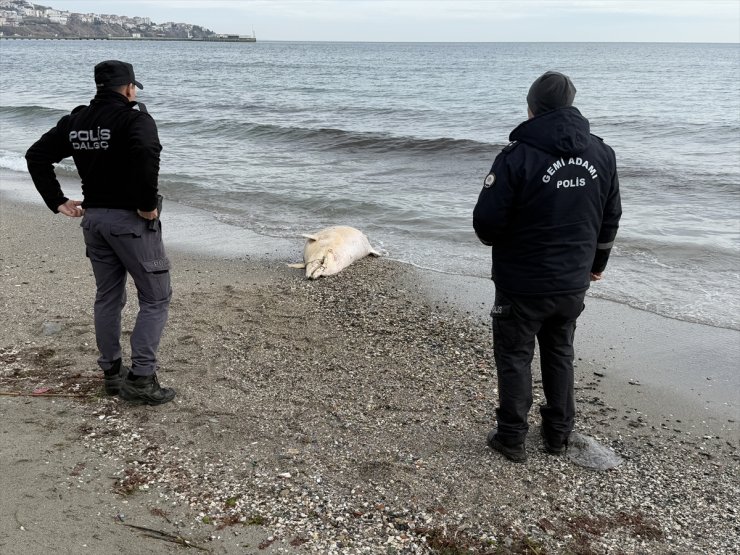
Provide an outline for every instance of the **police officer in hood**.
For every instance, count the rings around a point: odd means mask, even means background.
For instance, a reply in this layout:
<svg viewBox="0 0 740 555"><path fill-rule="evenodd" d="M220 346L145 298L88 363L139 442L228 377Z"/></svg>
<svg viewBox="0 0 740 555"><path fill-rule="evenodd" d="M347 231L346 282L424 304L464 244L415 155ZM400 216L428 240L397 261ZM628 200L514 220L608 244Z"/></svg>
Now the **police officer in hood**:
<svg viewBox="0 0 740 555"><path fill-rule="evenodd" d="M160 387L156 376L157 364L156 354L167 317L171 296L170 265L163 246L158 204L158 176L161 147L155 123L142 104L136 102L136 89L144 87L136 80L132 64L109 59L96 65L93 72L98 92L88 106L79 106L62 119L26 152L26 161L35 186L52 212L81 219L87 255L91 261L97 288L94 306L95 333L99 354L98 363L104 373L104 392L137 404L157 405L171 401L175 395L174 389ZM132 275L138 294L139 312L130 339L132 364L130 369L122 363L121 344L121 313L126 301L126 274ZM82 182L83 201L73 200L65 196L55 175L54 164L72 155Z"/></svg>
<svg viewBox="0 0 740 555"><path fill-rule="evenodd" d="M576 90L570 79L561 73L548 71L532 83L527 98L529 119L511 131L510 142L495 159L474 209L473 225L478 238L492 249L492 277L496 288L492 319L494 354L498 377L499 403L496 413L497 426L488 434L488 446L516 463L526 461L525 439L528 432L528 413L532 403L532 383L531 368L536 339L539 345L542 381L546 402L540 408L544 449L555 456L565 451L575 418L573 358L576 322L584 307L585 294L591 282L602 278L617 231L621 213L619 185L614 151L598 137L590 133L589 123L573 105Z"/></svg>

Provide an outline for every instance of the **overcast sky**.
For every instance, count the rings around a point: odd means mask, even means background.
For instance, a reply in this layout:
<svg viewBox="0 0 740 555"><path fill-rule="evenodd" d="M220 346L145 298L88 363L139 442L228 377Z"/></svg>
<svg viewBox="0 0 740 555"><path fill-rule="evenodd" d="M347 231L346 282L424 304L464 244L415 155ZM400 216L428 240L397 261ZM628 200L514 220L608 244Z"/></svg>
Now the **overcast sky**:
<svg viewBox="0 0 740 555"><path fill-rule="evenodd" d="M218 33L251 34L253 28L259 40L365 41L501 42L516 41L579 42L583 41L694 42L740 42L740 0L415 0L34 0L35 3L75 12L149 17L156 23L171 21L198 24Z"/></svg>

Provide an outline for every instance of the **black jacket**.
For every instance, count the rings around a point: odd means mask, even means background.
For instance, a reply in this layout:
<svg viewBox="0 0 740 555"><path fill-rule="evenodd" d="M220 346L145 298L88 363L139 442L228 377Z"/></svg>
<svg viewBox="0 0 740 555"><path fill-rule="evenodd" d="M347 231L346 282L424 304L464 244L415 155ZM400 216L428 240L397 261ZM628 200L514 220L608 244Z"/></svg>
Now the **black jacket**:
<svg viewBox="0 0 740 555"><path fill-rule="evenodd" d="M498 155L486 180L474 210L473 223L475 231L482 242L492 247L492 276L497 288L504 292L523 295L545 295L585 291L590 285L590 272L600 272L605 269L621 215L619 185L614 151L597 136L590 134L589 123L574 106L549 111L522 123L510 135L511 143Z"/></svg>
<svg viewBox="0 0 740 555"><path fill-rule="evenodd" d="M62 117L56 126L43 135L26 153L28 168L37 189L50 209L57 213L57 207L67 201L54 172L54 164L69 156L73 157L82 182L83 208L97 207L152 211L157 205L158 174L161 147L155 122L147 112L135 109L137 102L130 102L121 94L111 91L104 91L97 94L88 106L79 106L69 115Z"/></svg>

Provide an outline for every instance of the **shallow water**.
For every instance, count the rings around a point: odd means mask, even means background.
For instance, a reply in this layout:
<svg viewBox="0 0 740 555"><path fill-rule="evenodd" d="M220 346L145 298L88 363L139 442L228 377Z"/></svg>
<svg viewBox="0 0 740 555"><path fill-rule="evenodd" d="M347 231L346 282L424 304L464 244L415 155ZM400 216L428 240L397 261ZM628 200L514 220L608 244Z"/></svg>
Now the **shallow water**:
<svg viewBox="0 0 740 555"><path fill-rule="evenodd" d="M591 294L675 318L740 330L740 126L740 45L676 44L423 44L301 43L212 44L96 41L0 41L0 168L25 172L22 156L27 147L75 105L87 103L93 92L92 68L99 60L117 58L131 61L146 89L139 93L158 123L163 148L161 188L167 198L214 213L220 221L268 236L292 237L330 225L345 224L360 228L390 257L443 272L482 277L488 275L490 251L479 244L472 231L471 215L482 181L499 149L508 142L508 133L526 117L525 97L530 81L549 68L569 73L578 88L576 103L593 127L617 152L624 207L622 226L605 279L591 288ZM59 173L73 176L74 166L64 162Z"/></svg>

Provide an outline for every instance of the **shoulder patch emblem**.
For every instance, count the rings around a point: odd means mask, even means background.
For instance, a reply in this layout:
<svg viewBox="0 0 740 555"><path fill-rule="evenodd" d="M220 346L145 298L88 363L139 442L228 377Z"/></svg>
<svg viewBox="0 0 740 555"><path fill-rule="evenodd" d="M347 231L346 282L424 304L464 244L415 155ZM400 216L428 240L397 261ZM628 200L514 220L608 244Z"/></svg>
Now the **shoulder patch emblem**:
<svg viewBox="0 0 740 555"><path fill-rule="evenodd" d="M496 177L495 179L495 174L491 171L486 177L484 181L484 187L486 188L490 188L494 184Z"/></svg>

